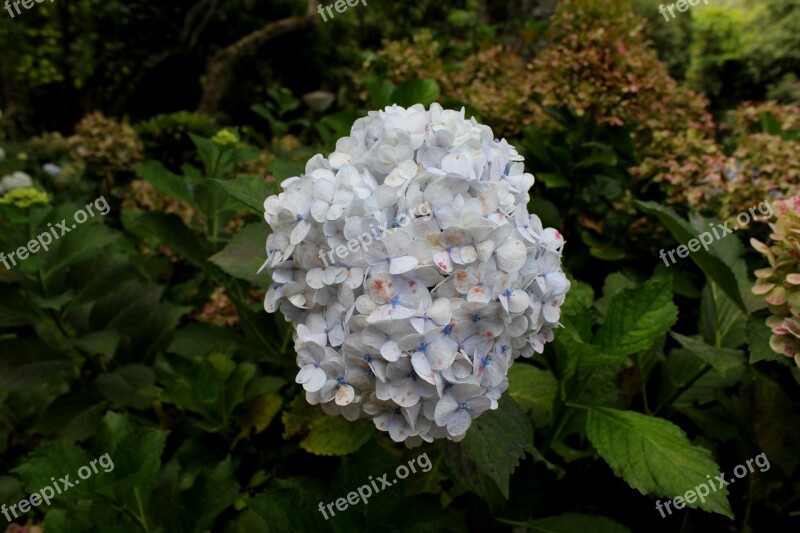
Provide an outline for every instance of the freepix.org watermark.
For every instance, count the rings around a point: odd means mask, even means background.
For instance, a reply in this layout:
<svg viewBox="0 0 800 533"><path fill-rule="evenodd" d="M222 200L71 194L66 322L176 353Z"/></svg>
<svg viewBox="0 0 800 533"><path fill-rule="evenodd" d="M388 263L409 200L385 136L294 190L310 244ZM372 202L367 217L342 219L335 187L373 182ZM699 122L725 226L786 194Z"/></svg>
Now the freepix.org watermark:
<svg viewBox="0 0 800 533"><path fill-rule="evenodd" d="M359 2L366 6L367 6L366 0L336 0L336 2L327 6L320 4L318 6L318 11L324 22L329 21L325 14L325 10L327 10L328 15L332 20L335 16L333 12L334 7L337 12L341 14L345 13L348 7L355 7Z"/></svg>
<svg viewBox="0 0 800 533"><path fill-rule="evenodd" d="M673 20L677 16L673 10L676 6L679 12L686 12L690 6L694 6L698 4L701 0L678 0L678 3L669 4L666 9L663 4L659 5L659 11L664 17L666 21L672 20L667 16L666 11L668 9ZM702 0L705 5L708 5L708 0Z"/></svg>
<svg viewBox="0 0 800 533"><path fill-rule="evenodd" d="M665 249L660 249L659 256L664 262L667 267L675 264L676 260L673 254L677 253L679 258L684 258L688 257L689 252L698 252L701 246L708 252L709 247L715 240L719 240L734 232L750 223L751 219L756 220L756 207L763 217L768 219L773 216L773 210L771 205L767 201L763 201L757 206L751 207L746 211L739 213L736 217L737 224L732 228L728 227L729 221L717 225L709 224L712 231L707 231L699 234L697 239L692 239L674 249L668 250L665 255ZM672 262L667 261L667 254Z"/></svg>
<svg viewBox="0 0 800 533"><path fill-rule="evenodd" d="M64 219L53 227L53 223L47 223L48 231L43 232L38 235L35 240L31 240L24 246L19 247L16 251L11 252L7 254L0 252L0 262L10 271L12 267L17 266L17 261L22 262L31 255L37 253L41 250L48 251L51 244L71 231L77 228L77 225L85 223L89 218L95 216L95 208L100 215L106 215L110 211L110 207L103 195L92 203L86 204L85 210L78 210L73 217L76 223L74 223L69 227L66 219Z"/></svg>
<svg viewBox="0 0 800 533"><path fill-rule="evenodd" d="M771 465L765 453L763 452L755 457L745 461L746 466L740 464L733 469L733 475L736 477L729 480L725 480L725 474L721 473L713 479L711 475L707 475L707 483L702 483L698 485L692 490L688 490L682 497L678 496L663 503L663 507L667 510L668 514L673 514L670 505L674 505L676 509L683 509L686 503L692 504L699 499L701 502L705 502L705 498L723 487L727 486L744 477L749 473L754 473L753 462L759 467L759 471L763 473L769 470ZM656 508L664 519L666 516L662 507L662 503L660 500L656 502Z"/></svg>
<svg viewBox="0 0 800 533"><path fill-rule="evenodd" d="M389 474L385 474L373 480L373 476L369 476L370 482L361 486L355 491L349 493L346 498L339 498L333 502L324 505L323 502L319 502L319 510L327 521L329 518L325 508L329 511L331 516L335 516L334 505L341 512L345 511L349 505L354 505L361 501L365 504L368 503L368 498L386 488L389 488L397 483L398 479L387 480ZM409 460L408 465L401 465L397 467L395 471L397 478L403 479L407 478L412 473L416 473L415 462L421 468L422 472L429 472L432 468L432 464L426 452L417 457ZM380 488L376 484L380 483Z"/></svg>
<svg viewBox="0 0 800 533"><path fill-rule="evenodd" d="M20 5L27 10L29 10L33 7L34 3L42 3L46 0L6 0L4 6L8 12L12 19L17 15L21 14ZM51 4L55 0L49 0ZM15 16L14 10L17 12Z"/></svg>
<svg viewBox="0 0 800 533"><path fill-rule="evenodd" d="M386 236L391 234L395 231L406 226L416 218L426 216L431 213L431 207L427 202L414 209L409 210L408 214L401 214L393 221L393 227L388 228L386 223L381 224L376 228L372 228L372 233L366 232L355 238L349 240L346 245L340 245L333 249L326 251L322 248L318 254L325 266L329 266L326 256L330 259L331 264L335 263L334 253L341 259L346 258L349 252L355 252L362 248L366 252L373 242L373 235L375 241L380 241Z"/></svg>
<svg viewBox="0 0 800 533"><path fill-rule="evenodd" d="M20 517L17 512L17 509L21 515L27 513L34 507L38 507L43 503L46 505L50 505L52 499L73 487L80 484L81 480L89 479L93 474L97 474L99 471L97 467L98 462L104 472L109 473L115 469L113 461L108 453L107 453L91 461L89 466L83 466L78 469L78 478L71 482L69 474L62 477L57 481L52 476L53 486L48 485L15 504L8 506L4 504L0 507L0 511L9 522Z"/></svg>

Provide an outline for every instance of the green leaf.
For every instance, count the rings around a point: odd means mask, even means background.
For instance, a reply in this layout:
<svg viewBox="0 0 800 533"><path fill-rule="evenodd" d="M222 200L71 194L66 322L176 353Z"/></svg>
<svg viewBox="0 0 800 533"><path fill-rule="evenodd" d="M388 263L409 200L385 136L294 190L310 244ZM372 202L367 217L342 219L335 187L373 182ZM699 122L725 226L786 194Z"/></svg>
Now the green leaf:
<svg viewBox="0 0 800 533"><path fill-rule="evenodd" d="M393 93L396 87L391 81L385 78L376 76L368 76L364 82L370 94L371 106L374 109L381 109L393 103Z"/></svg>
<svg viewBox="0 0 800 533"><path fill-rule="evenodd" d="M158 190L176 199L184 201L191 205L196 207L193 196L190 191L188 181L185 177L175 174L170 171L161 163L157 161L147 161L137 165L134 169L137 175L141 178L152 184Z"/></svg>
<svg viewBox="0 0 800 533"><path fill-rule="evenodd" d="M229 194L257 213L262 214L264 210L264 200L273 193L272 188L265 180L263 176L250 176L229 180L215 180L216 183Z"/></svg>
<svg viewBox="0 0 800 533"><path fill-rule="evenodd" d="M52 477L60 478L66 475L70 475L70 480L74 483L79 468L89 464L90 458L86 452L74 445L61 442L43 444L35 449L23 464L11 470L22 478L25 489L30 493L52 484ZM73 487L59 496L59 498L76 498L89 495L90 491L89 487L90 483L84 482L83 484Z"/></svg>
<svg viewBox="0 0 800 533"><path fill-rule="evenodd" d="M753 364L760 361L777 361L781 363L790 363L791 359L781 354L776 353L770 348L769 343L771 333L770 329L766 326L764 317L752 316L748 320L746 326L746 332L750 354L749 363Z"/></svg>
<svg viewBox="0 0 800 533"><path fill-rule="evenodd" d="M102 330L84 336L79 339L71 339L70 343L84 352L89 355L101 355L106 358L113 358L120 341L120 336L118 332L112 329Z"/></svg>
<svg viewBox="0 0 800 533"><path fill-rule="evenodd" d="M535 533L627 533L631 531L622 525L607 517L577 513L566 513L564 514L545 518L528 521L524 523L525 528ZM499 521L513 525L523 525L522 523L508 521L500 519Z"/></svg>
<svg viewBox="0 0 800 533"><path fill-rule="evenodd" d="M695 252L691 252L689 256L705 274L710 279L717 283L726 295L731 298L735 305L743 311L747 312L738 284L735 274L725 262L701 248ZM685 244L698 237L695 231L688 223L677 215L671 208L662 206L654 202L644 202L636 200L636 205L644 212L658 217L660 221L664 224L678 242Z"/></svg>
<svg viewBox="0 0 800 533"><path fill-rule="evenodd" d="M568 292L564 303L561 308L564 314L570 316L578 314L582 310L590 308L594 301L594 291L590 285L586 283L572 279L570 279L571 286Z"/></svg>
<svg viewBox="0 0 800 533"><path fill-rule="evenodd" d="M616 475L621 477L632 487L647 495L672 498L679 496L683 497L685 493L708 481L707 475L714 477L721 471L709 451L699 446L693 446L680 428L669 421L639 413L608 408L589 408L586 428L588 438ZM704 502L697 500L686 505L733 518L725 486L707 495Z"/></svg>
<svg viewBox="0 0 800 533"><path fill-rule="evenodd" d="M440 89L437 83L432 79L425 78L421 79L412 79L402 83L395 88L392 94L392 101L400 106L407 107L417 104L421 104L426 107L437 100L440 95Z"/></svg>
<svg viewBox="0 0 800 533"><path fill-rule="evenodd" d="M167 349L169 353L177 354L189 359L199 356L204 357L213 352L232 354L243 340L231 330L202 324L191 324L176 332L172 341Z"/></svg>
<svg viewBox="0 0 800 533"><path fill-rule="evenodd" d="M604 152L597 152L586 157L578 162L575 166L576 169L592 167L598 165L615 166L617 163L617 155L612 151L608 151Z"/></svg>
<svg viewBox="0 0 800 533"><path fill-rule="evenodd" d="M677 340L682 346L714 368L721 372L723 376L727 375L728 371L742 365L744 362L743 351L724 348L717 348L701 341L684 336L671 331L671 336Z"/></svg>
<svg viewBox="0 0 800 533"><path fill-rule="evenodd" d="M263 493L247 501L247 506L268 525L269 531L282 532L296 531L300 532L329 531L330 529L318 508L318 502L312 500L311 496L300 490L288 489L277 489ZM304 512L287 512L288 509L304 509ZM334 513L339 513L334 506ZM330 514L330 510L325 512Z"/></svg>
<svg viewBox="0 0 800 533"><path fill-rule="evenodd" d="M211 262L217 265L228 274L237 278L246 280L265 289L271 282L267 273L257 273L266 259L265 245L267 234L267 229L265 225L260 223L252 223L245 226L235 235L230 243L222 250L210 258Z"/></svg>
<svg viewBox="0 0 800 533"><path fill-rule="evenodd" d="M517 363L510 368L508 373L509 385L509 393L523 410L529 413L537 427L542 427L547 425L551 422L553 405L558 389L558 383L551 372L539 369L529 364Z"/></svg>
<svg viewBox="0 0 800 533"><path fill-rule="evenodd" d="M266 394L252 399L247 403L246 412L237 419L237 425L241 428L236 440L248 438L252 429L254 434L262 432L271 422L282 406L282 398L276 394Z"/></svg>
<svg viewBox="0 0 800 533"><path fill-rule="evenodd" d="M148 515L149 504L151 499L161 465L161 456L164 451L168 432L159 430L141 428L134 431L121 440L116 450L109 453L114 465L113 473L114 479L113 487L117 495L129 509L144 510L138 514Z"/></svg>
<svg viewBox="0 0 800 533"><path fill-rule="evenodd" d="M122 219L124 227L135 234L141 234L153 236L163 245L175 251L187 260L200 267L204 265L209 252L206 243L201 241L184 223L177 215L171 214L155 213L135 214L131 212L124 212Z"/></svg>
<svg viewBox="0 0 800 533"><path fill-rule="evenodd" d="M106 247L118 239L119 235L103 224L82 225L63 238L57 250L57 254L54 261L48 264L43 273L44 278L49 278L53 273L79 262L94 258Z"/></svg>
<svg viewBox="0 0 800 533"><path fill-rule="evenodd" d="M31 324L37 321L37 312L21 294L20 291L9 284L4 283L0 283L0 328L8 328L21 326Z"/></svg>
<svg viewBox="0 0 800 533"><path fill-rule="evenodd" d="M593 341L605 354L625 356L648 348L660 337L667 332L677 320L677 309L672 300L671 282L670 278L655 278L634 289L625 289L612 296L604 322Z"/></svg>
<svg viewBox="0 0 800 533"><path fill-rule="evenodd" d="M560 174L552 173L547 173L541 172L536 174L536 179L540 180L545 184L547 188L551 189L562 188L568 188L570 185L568 178Z"/></svg>
<svg viewBox="0 0 800 533"><path fill-rule="evenodd" d="M101 374L96 378L95 385L100 393L106 398L115 404L115 407L131 407L137 409L145 409L157 398L158 390L155 386L155 376L153 370L147 366L135 364L117 368L114 372Z"/></svg>
<svg viewBox="0 0 800 533"><path fill-rule="evenodd" d="M185 507L191 514L190 520L194 523L194 531L213 531L214 520L224 511L231 506L239 495L240 487L235 478L231 457L229 456L222 461L215 465L204 468L203 472L184 496Z"/></svg>
<svg viewBox="0 0 800 533"><path fill-rule="evenodd" d="M504 395L499 399L499 409L486 412L475 420L461 444L466 454L475 464L478 470L493 480L505 498L509 499L509 483L511 474L524 456L526 448L533 442L533 430L529 420L509 395Z"/></svg>
<svg viewBox="0 0 800 533"><path fill-rule="evenodd" d="M745 327L746 315L713 283L707 283L702 292L700 322L700 330L705 341L713 346L736 349L746 343Z"/></svg>
<svg viewBox="0 0 800 533"><path fill-rule="evenodd" d="M309 425L309 434L300 442L300 446L305 450L316 455L345 455L356 452L360 448L371 438L374 433L372 424L364 420L351 422L341 417L326 415L316 420Z"/></svg>

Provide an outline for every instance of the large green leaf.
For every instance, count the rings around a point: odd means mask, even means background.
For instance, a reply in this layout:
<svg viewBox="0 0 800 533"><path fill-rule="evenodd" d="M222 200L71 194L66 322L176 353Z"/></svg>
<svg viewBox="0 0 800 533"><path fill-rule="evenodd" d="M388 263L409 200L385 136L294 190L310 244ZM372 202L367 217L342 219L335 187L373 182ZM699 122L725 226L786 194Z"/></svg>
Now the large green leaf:
<svg viewBox="0 0 800 533"><path fill-rule="evenodd" d="M261 214L264 210L264 200L274 192L272 187L266 182L263 176L248 176L236 179L226 180L215 180L216 183L229 194L257 213Z"/></svg>
<svg viewBox="0 0 800 533"><path fill-rule="evenodd" d="M745 327L746 316L721 290L715 283L707 283L702 292L700 322L700 331L705 341L713 346L724 348L738 348L746 343Z"/></svg>
<svg viewBox="0 0 800 533"><path fill-rule="evenodd" d="M319 510L317 501L313 501L311 497L303 491L291 489L277 489L265 492L247 501L247 506L269 526L267 531L284 532L295 531L299 532L322 531L331 531L330 527ZM325 511L329 519L337 520L340 516L348 516L347 512L341 513L333 507L335 515L331 517L331 511ZM339 495L331 495L331 500L335 501ZM297 509L297 512L286 512L290 509Z"/></svg>
<svg viewBox="0 0 800 533"><path fill-rule="evenodd" d="M744 356L743 351L724 348L718 348L707 344L701 341L672 332L671 334L682 346L714 368L718 370L725 376L730 370L744 364Z"/></svg>
<svg viewBox="0 0 800 533"><path fill-rule="evenodd" d="M493 480L505 498L509 498L509 483L511 474L524 456L526 450L533 441L533 430L529 420L509 395L503 395L499 401L499 409L492 411L488 411L474 421L461 445L466 454L475 464L478 470Z"/></svg>
<svg viewBox="0 0 800 533"><path fill-rule="evenodd" d="M425 78L421 79L412 79L402 83L395 88L392 94L393 102L401 106L408 107L417 104L421 104L426 107L437 100L440 95L440 90L438 84L432 79Z"/></svg>
<svg viewBox="0 0 800 533"><path fill-rule="evenodd" d="M134 431L121 440L116 450L109 453L114 465L113 474L115 493L125 504L130 509L141 510L140 515L148 515L153 491L161 465L161 456L164 451L168 432L154 429L142 428Z"/></svg>
<svg viewBox="0 0 800 533"><path fill-rule="evenodd" d="M541 427L549 424L552 416L553 402L558 391L558 384L552 373L535 367L529 364L517 363L510 368L508 373L509 385L509 393L524 411L530 414L536 426Z"/></svg>
<svg viewBox="0 0 800 533"><path fill-rule="evenodd" d="M655 278L636 288L619 291L612 296L604 322L593 341L605 354L624 356L648 348L660 337L667 332L677 319L677 309L672 300L671 282L669 278Z"/></svg>
<svg viewBox="0 0 800 533"><path fill-rule="evenodd" d="M200 267L204 266L207 257L210 252L208 245L197 236L193 231L189 229L177 215L171 214L155 213L135 214L131 212L124 212L122 219L124 225L131 233L155 237L162 244L177 252L187 260Z"/></svg>
<svg viewBox="0 0 800 533"><path fill-rule="evenodd" d="M524 523L525 528L535 533L627 533L631 530L607 517L577 513L566 513L561 515L528 521ZM507 522L513 525L522 525L515 522ZM500 520L502 523L507 521Z"/></svg>
<svg viewBox="0 0 800 533"><path fill-rule="evenodd" d="M679 496L683 497L685 493L708 481L707 475L713 477L721 471L709 451L699 446L693 446L680 428L669 421L639 413L608 408L589 408L586 427L588 438L601 456L611 467L615 474L623 478L632 487L647 495L672 498ZM695 499L693 503L685 503L690 507L718 513L734 518L726 496L728 492L724 486L715 491L711 490L705 501Z"/></svg>
<svg viewBox="0 0 800 533"><path fill-rule="evenodd" d="M156 189L177 199L184 201L193 206L196 206L195 202L190 190L188 181L185 177L173 173L166 168L162 163L155 161L147 161L137 165L134 169L138 176L152 184Z"/></svg>
<svg viewBox="0 0 800 533"><path fill-rule="evenodd" d="M119 238L119 233L114 232L107 226L100 224L90 224L92 225L76 226L72 232L63 238L58 247L53 261L48 263L43 273L44 278L49 278L53 273L79 262L94 258L102 250Z"/></svg>
<svg viewBox="0 0 800 533"><path fill-rule="evenodd" d="M31 324L37 320L38 312L28 302L16 288L9 284L4 283L0 283L0 328L8 328Z"/></svg>
<svg viewBox="0 0 800 533"><path fill-rule="evenodd" d="M746 326L746 332L750 354L749 362L752 364L761 361L775 361L786 364L791 363L791 359L781 354L776 353L770 348L769 343L771 333L770 329L766 326L764 317L756 316L751 316L748 320Z"/></svg>
<svg viewBox="0 0 800 533"><path fill-rule="evenodd" d="M262 287L267 287L271 281L266 273L258 273L266 258L265 248L267 232L265 225L258 223L245 225L233 239L223 250L211 257L210 261L217 265L227 273L237 278L243 279Z"/></svg>
<svg viewBox="0 0 800 533"><path fill-rule="evenodd" d="M710 279L717 283L727 296L742 310L748 312L743 300L735 274L725 262L701 248L697 251L688 255L706 275ZM636 200L636 205L646 213L657 216L679 243L686 244L691 240L697 238L697 233L688 223L677 215L671 208L662 206L654 202L644 202Z"/></svg>
<svg viewBox="0 0 800 533"><path fill-rule="evenodd" d="M350 422L340 417L324 415L312 422L309 426L310 433L301 441L300 446L307 451L316 455L345 455L356 452L360 448L375 434L372 423L365 421Z"/></svg>

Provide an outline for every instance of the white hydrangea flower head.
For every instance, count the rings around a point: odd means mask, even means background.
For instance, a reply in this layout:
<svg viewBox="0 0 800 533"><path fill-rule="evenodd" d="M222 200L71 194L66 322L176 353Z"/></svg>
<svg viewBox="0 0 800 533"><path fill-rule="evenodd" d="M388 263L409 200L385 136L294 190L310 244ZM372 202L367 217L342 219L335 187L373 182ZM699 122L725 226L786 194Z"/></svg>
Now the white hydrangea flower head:
<svg viewBox="0 0 800 533"><path fill-rule="evenodd" d="M21 171L16 171L11 174L4 176L0 179L0 194L7 193L15 189L33 187L33 181L29 175Z"/></svg>
<svg viewBox="0 0 800 533"><path fill-rule="evenodd" d="M394 105L355 121L349 137L340 138L330 156L316 155L307 162L305 173L282 182L283 193L265 199L265 218L272 230L267 240L267 261L273 282L264 300L267 312L281 311L293 325L298 368L296 382L304 387L308 403L321 405L325 412L352 420L368 417L395 441L411 446L441 438L461 441L475 418L498 407L498 398L508 387L507 371L516 358L541 353L559 325L560 309L570 285L560 266L564 239L554 228L544 228L539 218L526 212L534 176L524 171L523 159L507 141L495 139L490 128L434 103L428 111L420 104L407 109Z"/></svg>

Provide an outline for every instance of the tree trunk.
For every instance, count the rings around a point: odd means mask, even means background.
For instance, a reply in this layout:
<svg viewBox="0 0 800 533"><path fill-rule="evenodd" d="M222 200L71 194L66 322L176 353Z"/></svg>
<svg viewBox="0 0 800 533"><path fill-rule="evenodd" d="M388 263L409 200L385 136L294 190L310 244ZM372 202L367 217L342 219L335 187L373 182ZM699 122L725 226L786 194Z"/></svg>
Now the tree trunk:
<svg viewBox="0 0 800 533"><path fill-rule="evenodd" d="M228 86L233 69L237 62L246 57L253 55L266 42L279 36L308 27L313 24L318 16L317 12L318 0L309 0L306 13L302 16L293 16L269 23L258 30L229 45L215 54L208 64L206 70L206 81L201 98L198 110L209 115L215 115Z"/></svg>

